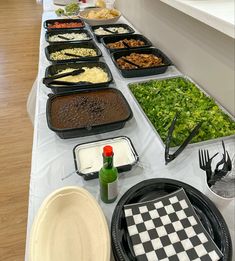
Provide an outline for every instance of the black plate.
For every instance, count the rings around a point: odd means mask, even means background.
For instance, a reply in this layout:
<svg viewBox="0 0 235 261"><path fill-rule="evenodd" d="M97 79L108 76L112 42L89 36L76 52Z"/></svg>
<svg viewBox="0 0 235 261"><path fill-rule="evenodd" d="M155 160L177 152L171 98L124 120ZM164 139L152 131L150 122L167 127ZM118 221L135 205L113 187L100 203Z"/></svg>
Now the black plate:
<svg viewBox="0 0 235 261"><path fill-rule="evenodd" d="M156 48L140 48L138 49L134 49L122 51L117 51L111 54L111 57L115 65L124 78L129 78L136 77L140 77L152 75L161 74L165 72L169 66L173 65L171 61L163 52ZM156 55L157 57L161 57L163 60L164 65L153 67L146 68L128 69L120 69L116 61L119 57L130 55L131 53L135 53L150 54Z"/></svg>
<svg viewBox="0 0 235 261"><path fill-rule="evenodd" d="M110 122L110 123L91 126L87 127L79 128L69 128L59 129L54 127L51 122L51 108L52 100L57 98L58 97L67 96L75 94L78 94L78 92L74 92L60 94L54 95L52 93L47 101L46 110L47 122L49 129L50 129L56 133L60 138L65 139L80 137L103 133L120 129L124 127L126 122L132 118L133 114L131 109L128 103L122 93L118 90L114 88L105 88L107 89L101 88L103 89L89 90L79 92L82 95L89 92L90 93L97 93L102 91L113 92L120 96L120 97L126 105L128 110L128 115L126 118L119 121Z"/></svg>
<svg viewBox="0 0 235 261"><path fill-rule="evenodd" d="M61 29L59 30L46 32L45 37L46 41L50 44L65 43L81 42L88 41L92 40L92 36L88 30L84 29ZM88 37L88 39L84 40L70 40L54 41L49 41L49 37L52 36L60 34L65 34L67 33L85 33Z"/></svg>
<svg viewBox="0 0 235 261"><path fill-rule="evenodd" d="M47 68L45 72L45 77L53 76L54 75L58 73L58 72L67 68L70 68L79 69L83 67L87 67L90 68L95 67L99 67L103 69L108 75L108 81L103 83L97 83L91 84L87 83L79 84L73 86L69 85L62 85L58 86L51 84L46 84L46 86L50 88L52 92L56 94L60 93L78 91L97 88L104 87L108 86L113 80L113 78L110 70L106 64L102 62L83 62L79 63L74 63L64 64L52 65L48 67Z"/></svg>
<svg viewBox="0 0 235 261"><path fill-rule="evenodd" d="M84 22L80 19L50 19L45 21L44 21L43 25L45 29L47 29L49 31L57 31L63 29L81 29L85 27L85 26ZM82 23L82 26L80 27L63 28L48 28L49 23L50 24L54 24L56 22L63 22L67 23L72 22L77 22Z"/></svg>
<svg viewBox="0 0 235 261"><path fill-rule="evenodd" d="M47 59L51 62L55 64L67 63L81 61L96 61L102 56L102 52L94 42L95 41L86 41L88 42L72 43L67 43L50 45L45 48L45 52ZM50 54L56 51L60 51L64 49L68 49L69 48L87 48L96 50L97 56L81 57L74 57L73 59L59 60L55 61L50 59Z"/></svg>
<svg viewBox="0 0 235 261"><path fill-rule="evenodd" d="M134 34L130 35L122 35L106 36L101 39L101 42L107 50L111 53L116 51L120 51L132 49L136 49L150 47L152 46L152 44L145 36L138 34ZM145 44L144 46L138 47L123 48L115 49L107 47L107 44L117 42L122 40L125 39L131 39L140 40L144 42Z"/></svg>
<svg viewBox="0 0 235 261"><path fill-rule="evenodd" d="M90 26L91 30L95 36L98 42L100 42L102 37L109 36L111 35L98 35L94 33L94 30L99 28L101 27L105 28L112 27L122 27L129 30L129 33L121 34L110 34L114 36L115 35L122 35L126 36L134 33L133 27L132 29L129 25L125 24L104 24L106 25L102 25Z"/></svg>
<svg viewBox="0 0 235 261"><path fill-rule="evenodd" d="M196 189L189 185L175 180L167 179L159 179L150 179L139 183L128 190L119 201L113 213L111 225L112 249L116 261L128 261L136 260L131 241L127 230L127 226L123 209L123 206L127 204L131 204L155 199L159 197L167 195L183 187L192 205L202 224L223 254L225 256L219 260L222 261L232 261L232 243L228 228L221 214L215 206L206 196Z"/></svg>

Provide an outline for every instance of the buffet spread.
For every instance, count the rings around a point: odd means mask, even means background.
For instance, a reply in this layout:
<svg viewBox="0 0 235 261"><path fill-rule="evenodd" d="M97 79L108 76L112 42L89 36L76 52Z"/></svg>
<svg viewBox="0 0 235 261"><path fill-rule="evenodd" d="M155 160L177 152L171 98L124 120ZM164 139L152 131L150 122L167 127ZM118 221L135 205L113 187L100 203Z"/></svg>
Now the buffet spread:
<svg viewBox="0 0 235 261"><path fill-rule="evenodd" d="M223 160L220 164L224 164L223 172L227 174L232 168L230 156L234 155L235 122L233 117L190 78L181 74L173 64L169 57L142 34L138 33L117 11L108 13L95 9L82 11L79 19L58 19L53 12L44 12L41 35L35 126L32 160L26 252L26 260L34 261L45 260L108 260L112 251L114 260L215 260L232 261L232 237L234 233L234 221L232 215L234 208L234 198L225 202L223 207L217 205L216 196L213 204L207 197L212 198L213 193L207 183L203 165L209 156L198 159L198 150L222 151L221 140L224 148ZM106 204L100 200L98 174L102 164L102 148L110 144L114 150L114 165L119 171L118 197L114 203ZM94 23L101 15L111 20L108 24ZM217 181L222 178L217 167ZM46 249L42 259L39 249ZM169 150L178 152L170 156ZM79 237L86 234L83 240Z"/></svg>

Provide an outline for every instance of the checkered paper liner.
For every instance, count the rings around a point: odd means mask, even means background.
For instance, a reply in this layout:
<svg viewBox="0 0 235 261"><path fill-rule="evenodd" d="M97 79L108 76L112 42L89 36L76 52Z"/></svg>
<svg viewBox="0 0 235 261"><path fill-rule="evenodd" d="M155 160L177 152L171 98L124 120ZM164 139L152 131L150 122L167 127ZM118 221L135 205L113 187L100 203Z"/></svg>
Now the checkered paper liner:
<svg viewBox="0 0 235 261"><path fill-rule="evenodd" d="M223 255L204 228L196 214L183 188L175 192L163 197L147 202L128 205L124 205L124 210L129 233L133 246L134 252L138 261L218 261Z"/></svg>

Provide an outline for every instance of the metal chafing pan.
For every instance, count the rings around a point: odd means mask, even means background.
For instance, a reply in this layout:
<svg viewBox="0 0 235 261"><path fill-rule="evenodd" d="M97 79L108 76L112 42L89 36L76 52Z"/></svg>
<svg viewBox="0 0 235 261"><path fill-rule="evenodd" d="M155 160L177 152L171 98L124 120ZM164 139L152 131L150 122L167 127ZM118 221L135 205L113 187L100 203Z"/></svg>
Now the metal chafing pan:
<svg viewBox="0 0 235 261"><path fill-rule="evenodd" d="M177 75L179 76L164 77L160 77L162 78L148 80L136 82L133 82L128 84L128 89L131 84L145 83L153 80L158 81L176 78L183 78L190 81L191 82L203 93L208 97L211 97L207 92L189 77L185 75ZM209 140L192 143L189 144L188 147L202 146L205 145L224 140L224 141L227 140L235 139L235 134L233 135L220 137L220 138L211 139ZM130 89L129 88L130 93L135 101L140 110L144 115L146 119L149 123L152 128L155 132L159 139L163 147L165 147L165 143L162 139L157 131L145 113L142 108L139 104L133 93L132 93ZM218 105L221 110L226 114L234 121L235 121L235 118L219 103L215 100L214 101L216 105ZM171 149L175 150L179 147L177 146L173 147L171 147Z"/></svg>

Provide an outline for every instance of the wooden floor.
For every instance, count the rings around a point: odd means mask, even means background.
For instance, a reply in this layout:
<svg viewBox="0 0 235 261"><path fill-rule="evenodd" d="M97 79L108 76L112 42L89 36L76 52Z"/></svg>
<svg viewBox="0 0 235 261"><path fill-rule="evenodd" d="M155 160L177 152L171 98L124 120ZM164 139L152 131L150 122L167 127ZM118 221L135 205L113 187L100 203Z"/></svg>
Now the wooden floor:
<svg viewBox="0 0 235 261"><path fill-rule="evenodd" d="M33 128L27 114L26 107L27 97L37 74L39 40L42 6L36 4L36 0L0 0L0 261L20 261L24 260L28 199L29 181L31 158Z"/></svg>

